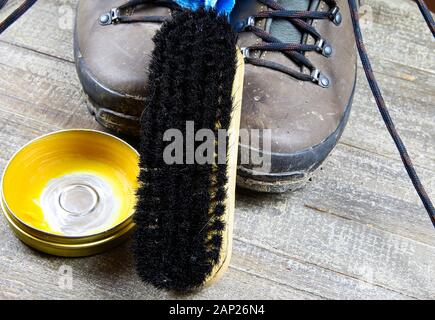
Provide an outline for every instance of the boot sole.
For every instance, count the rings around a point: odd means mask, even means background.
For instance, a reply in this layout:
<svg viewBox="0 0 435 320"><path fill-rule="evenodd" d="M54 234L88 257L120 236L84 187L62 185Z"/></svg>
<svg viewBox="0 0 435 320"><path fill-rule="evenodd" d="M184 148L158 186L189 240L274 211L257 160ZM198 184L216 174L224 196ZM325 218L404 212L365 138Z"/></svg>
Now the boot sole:
<svg viewBox="0 0 435 320"><path fill-rule="evenodd" d="M129 115L116 112L112 110L102 107L95 103L89 95L87 95L89 102L86 106L88 111L95 119L99 124L108 129L122 135L131 136L135 137L139 136L139 117Z"/></svg>

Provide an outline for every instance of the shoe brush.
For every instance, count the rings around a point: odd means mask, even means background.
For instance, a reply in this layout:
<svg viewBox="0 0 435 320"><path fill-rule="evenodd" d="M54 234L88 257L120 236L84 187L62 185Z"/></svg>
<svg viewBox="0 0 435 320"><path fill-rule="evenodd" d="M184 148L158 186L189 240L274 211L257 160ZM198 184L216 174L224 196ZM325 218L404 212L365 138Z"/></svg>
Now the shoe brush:
<svg viewBox="0 0 435 320"><path fill-rule="evenodd" d="M186 10L174 13L172 20L164 23L154 38L155 47L149 69L148 96L141 121L140 162L139 188L137 192L137 204L134 219L136 226L133 243L137 271L142 280L159 288L181 292L191 291L210 283L225 271L229 263L231 253L240 112L243 80L243 59L236 48L236 36L229 25L227 16L222 16L211 10L200 9L195 11ZM188 132L187 123L194 123L194 135L204 128L215 134L213 144L217 147L220 128L229 133L224 137L225 151L223 161L216 149L212 156L213 163L204 163L197 161L186 147ZM165 151L174 140L164 141L165 133L172 129L180 131L185 139L183 147L183 163L168 164L164 157ZM194 145L196 152L202 142L196 141Z"/></svg>

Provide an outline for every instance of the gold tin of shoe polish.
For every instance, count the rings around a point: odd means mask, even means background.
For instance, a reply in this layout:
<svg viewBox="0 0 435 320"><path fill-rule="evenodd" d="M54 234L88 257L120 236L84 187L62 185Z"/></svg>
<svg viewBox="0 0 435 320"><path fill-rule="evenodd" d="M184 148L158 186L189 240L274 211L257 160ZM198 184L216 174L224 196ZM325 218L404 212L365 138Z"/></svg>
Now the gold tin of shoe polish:
<svg viewBox="0 0 435 320"><path fill-rule="evenodd" d="M3 213L17 237L29 246L46 253L60 256L73 257L86 256L100 253L117 245L127 238L134 225L132 218L136 201L137 178L139 171L139 156L135 149L125 142L109 134L97 131L77 129L54 132L31 141L19 150L8 163L4 171L1 184L1 205Z"/></svg>

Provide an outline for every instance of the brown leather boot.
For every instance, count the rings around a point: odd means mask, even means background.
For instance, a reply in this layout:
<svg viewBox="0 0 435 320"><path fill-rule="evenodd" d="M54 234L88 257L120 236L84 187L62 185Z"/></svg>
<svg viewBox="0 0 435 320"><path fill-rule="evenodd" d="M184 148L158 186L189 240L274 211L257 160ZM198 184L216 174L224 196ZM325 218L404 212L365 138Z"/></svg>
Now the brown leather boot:
<svg viewBox="0 0 435 320"><path fill-rule="evenodd" d="M119 133L130 135L139 135L139 118L143 110L149 62L154 45L152 39L162 22L169 18L171 10L177 7L172 1L158 0L141 1L115 0L84 0L79 2L77 10L74 38L74 49L77 71L84 90L88 96L91 103L87 106L99 123Z"/></svg>
<svg viewBox="0 0 435 320"><path fill-rule="evenodd" d="M253 141L246 143L242 141L240 149L241 161L238 171L238 185L259 191L280 192L300 187L321 164L335 146L343 131L349 117L356 80L356 50L348 4L346 0L246 0L237 2L231 16L232 25L240 32L238 44L242 49L246 64L241 129L271 129L270 149L263 140L262 147L253 146ZM252 153L259 150L263 160L262 164L252 162Z"/></svg>

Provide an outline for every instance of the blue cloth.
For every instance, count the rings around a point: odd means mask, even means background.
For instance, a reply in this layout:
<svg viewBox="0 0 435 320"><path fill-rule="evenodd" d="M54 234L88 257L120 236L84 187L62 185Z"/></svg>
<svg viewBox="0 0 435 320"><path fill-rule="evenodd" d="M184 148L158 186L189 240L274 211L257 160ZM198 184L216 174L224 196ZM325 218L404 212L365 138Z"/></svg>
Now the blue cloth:
<svg viewBox="0 0 435 320"><path fill-rule="evenodd" d="M223 14L229 15L234 6L235 2L235 0L175 0L180 6L191 9L192 10L196 10L201 7L204 7L208 9L211 8L215 8L218 13Z"/></svg>

